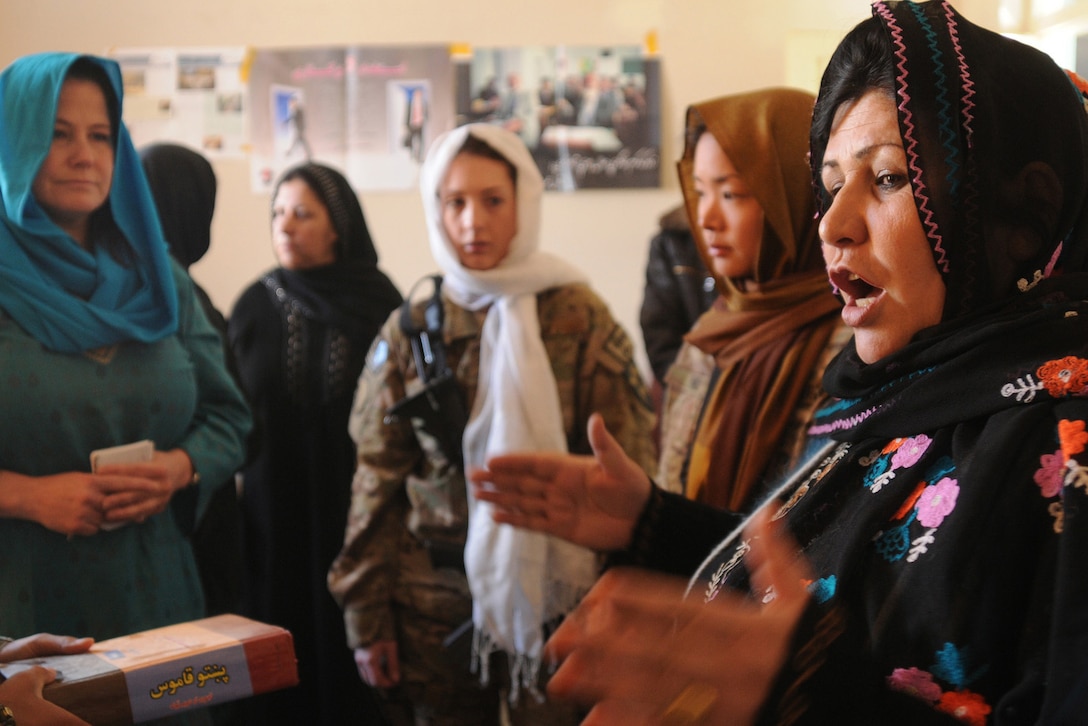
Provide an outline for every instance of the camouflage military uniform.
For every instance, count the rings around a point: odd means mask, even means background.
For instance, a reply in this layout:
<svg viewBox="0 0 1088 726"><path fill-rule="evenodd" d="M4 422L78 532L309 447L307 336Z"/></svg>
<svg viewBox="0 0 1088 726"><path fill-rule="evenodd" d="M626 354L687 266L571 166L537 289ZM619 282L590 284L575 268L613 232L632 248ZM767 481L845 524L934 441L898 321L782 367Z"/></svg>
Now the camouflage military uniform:
<svg viewBox="0 0 1088 726"><path fill-rule="evenodd" d="M385 423L386 410L395 402L421 388L408 339L400 330L398 313L393 314L375 341L359 383L350 428L359 449L344 547L329 573L329 588L344 610L349 645L356 647L394 638L398 643L403 685L388 696L428 705L433 711L452 715L435 723L487 723L498 713L494 692L481 692L477 677L469 673L467 655L456 661L441 642L458 626L471 618L471 598L460 560L467 529L466 486L461 468L449 460L421 421ZM656 461L651 438L653 414L644 383L634 363L632 343L601 300L585 285L571 285L544 291L537 296L541 335L556 378L570 452L589 453L586 426L589 415L598 411L626 451L649 472ZM446 354L469 411L476 392L483 316L444 301Z"/></svg>

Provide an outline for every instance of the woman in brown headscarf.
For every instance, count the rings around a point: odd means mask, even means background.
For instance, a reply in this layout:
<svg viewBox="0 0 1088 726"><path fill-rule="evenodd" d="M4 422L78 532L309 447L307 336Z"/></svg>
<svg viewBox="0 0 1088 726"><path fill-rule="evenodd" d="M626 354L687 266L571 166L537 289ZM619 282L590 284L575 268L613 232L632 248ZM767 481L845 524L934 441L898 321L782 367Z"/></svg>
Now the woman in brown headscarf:
<svg viewBox="0 0 1088 726"><path fill-rule="evenodd" d="M720 298L693 326L666 378L659 480L665 487L719 507L739 511L748 509L760 498L764 481L773 481L800 459L805 423L821 397L821 374L825 365L849 336L838 316L838 302L830 294L818 243L811 175L806 158L813 97L800 90L770 89L719 98L694 105L687 110L685 151L677 169L699 251L717 281Z"/></svg>

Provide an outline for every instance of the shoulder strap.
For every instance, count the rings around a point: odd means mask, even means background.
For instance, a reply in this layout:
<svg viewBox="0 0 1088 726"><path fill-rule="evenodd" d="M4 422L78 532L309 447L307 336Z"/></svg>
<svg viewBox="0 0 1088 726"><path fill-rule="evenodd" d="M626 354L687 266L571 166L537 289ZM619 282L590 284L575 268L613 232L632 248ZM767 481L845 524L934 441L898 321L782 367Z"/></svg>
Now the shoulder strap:
<svg viewBox="0 0 1088 726"><path fill-rule="evenodd" d="M448 372L443 339L444 310L441 295L442 275L434 274L423 278L414 285L405 297L400 310L400 329L410 339L418 375L422 382L426 383ZM423 309L423 320L418 323L413 312L413 302L417 289L428 280L433 284L433 293Z"/></svg>

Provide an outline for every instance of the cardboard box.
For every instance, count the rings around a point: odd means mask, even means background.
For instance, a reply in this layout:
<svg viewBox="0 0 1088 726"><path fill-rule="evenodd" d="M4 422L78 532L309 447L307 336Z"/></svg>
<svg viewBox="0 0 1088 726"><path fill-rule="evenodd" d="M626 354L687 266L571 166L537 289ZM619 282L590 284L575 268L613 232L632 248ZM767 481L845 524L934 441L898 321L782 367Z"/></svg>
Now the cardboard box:
<svg viewBox="0 0 1088 726"><path fill-rule="evenodd" d="M57 681L45 687L46 699L74 713L95 726L125 726L297 685L298 681L297 664L291 634L288 630L229 614L159 628L95 643L89 653L29 659L0 665L0 672L7 677L31 665L44 665L57 670Z"/></svg>

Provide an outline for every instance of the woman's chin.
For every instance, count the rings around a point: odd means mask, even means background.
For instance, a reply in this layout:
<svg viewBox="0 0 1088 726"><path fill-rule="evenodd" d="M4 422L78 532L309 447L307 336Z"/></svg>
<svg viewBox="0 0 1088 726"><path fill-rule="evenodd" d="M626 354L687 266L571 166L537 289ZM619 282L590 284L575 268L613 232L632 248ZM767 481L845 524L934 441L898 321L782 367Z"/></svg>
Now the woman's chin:
<svg viewBox="0 0 1088 726"><path fill-rule="evenodd" d="M859 358L866 364L872 364L900 350L906 344L889 338L879 333L863 330L855 330L855 347Z"/></svg>

